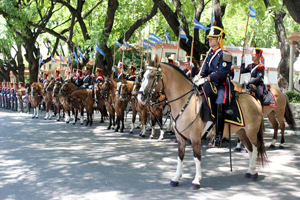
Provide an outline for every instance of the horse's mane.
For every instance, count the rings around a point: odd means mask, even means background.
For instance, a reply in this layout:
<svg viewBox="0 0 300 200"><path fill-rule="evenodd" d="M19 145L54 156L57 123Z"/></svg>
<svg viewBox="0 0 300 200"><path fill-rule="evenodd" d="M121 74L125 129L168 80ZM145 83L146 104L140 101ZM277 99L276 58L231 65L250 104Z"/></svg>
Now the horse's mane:
<svg viewBox="0 0 300 200"><path fill-rule="evenodd" d="M75 88L75 89L70 92L72 92L80 90L86 89L88 88L79 87L77 88Z"/></svg>
<svg viewBox="0 0 300 200"><path fill-rule="evenodd" d="M162 64L166 65L172 68L179 73L187 80L192 83L193 83L191 79L188 77L186 75L183 71L184 70L182 70L178 67L174 65L168 63L162 62Z"/></svg>
<svg viewBox="0 0 300 200"><path fill-rule="evenodd" d="M78 85L70 80L68 80L67 83L71 83L78 87L80 87Z"/></svg>

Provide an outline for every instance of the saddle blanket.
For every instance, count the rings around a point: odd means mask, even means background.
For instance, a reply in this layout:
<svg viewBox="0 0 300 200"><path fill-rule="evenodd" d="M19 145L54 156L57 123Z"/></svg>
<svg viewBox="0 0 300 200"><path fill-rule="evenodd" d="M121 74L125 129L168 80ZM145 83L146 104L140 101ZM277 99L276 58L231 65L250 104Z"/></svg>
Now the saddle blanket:
<svg viewBox="0 0 300 200"><path fill-rule="evenodd" d="M263 94L264 104L264 106L275 107L277 107L277 102L276 104L275 98L272 92L271 91L267 91L269 92Z"/></svg>
<svg viewBox="0 0 300 200"><path fill-rule="evenodd" d="M217 104L214 103L217 97L217 90L216 86L212 83L211 82L207 82L202 86L203 96L202 101L202 105L200 109L200 116L202 119L204 123L208 121L215 121L216 117L217 109ZM232 97L231 104L228 106L226 106L225 117L225 123L232 125L241 127L245 127L245 123L243 113L237 98L234 94Z"/></svg>

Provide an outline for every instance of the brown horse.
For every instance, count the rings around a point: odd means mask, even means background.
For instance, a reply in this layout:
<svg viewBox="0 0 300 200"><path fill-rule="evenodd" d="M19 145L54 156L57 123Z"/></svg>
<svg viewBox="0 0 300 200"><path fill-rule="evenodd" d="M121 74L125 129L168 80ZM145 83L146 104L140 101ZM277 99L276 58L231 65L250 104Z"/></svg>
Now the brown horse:
<svg viewBox="0 0 300 200"><path fill-rule="evenodd" d="M109 113L109 116L110 120L109 125L107 128L107 130L114 129L115 125L115 109L113 104L115 103L116 98L116 94L117 82L107 76L106 78L104 75L104 81L102 87L101 94L104 98L105 100L105 104Z"/></svg>
<svg viewBox="0 0 300 200"><path fill-rule="evenodd" d="M70 113L71 109L74 116L73 125L75 125L77 121L77 119L78 109L75 109L72 107L68 100L68 96L69 96L71 92L77 88L79 87L74 83L69 80L62 85L59 91L60 96L61 95L59 99L63 108L66 113L66 117L65 122L68 123L70 122ZM74 111L76 110L76 112Z"/></svg>
<svg viewBox="0 0 300 200"><path fill-rule="evenodd" d="M97 108L96 106L95 110L99 110L101 114L101 119L99 123L104 123L104 117L108 117L108 115L107 110L105 105L105 101L104 97L103 97L101 92L102 88L102 84L104 83L100 82L96 84L95 83L96 91L96 97L95 97L97 100Z"/></svg>
<svg viewBox="0 0 300 200"><path fill-rule="evenodd" d="M51 120L52 116L51 112L52 98L52 94L54 85L54 81L53 80L51 81L47 80L44 84L43 91L43 99L46 106L46 115L44 119L47 120L47 119Z"/></svg>
<svg viewBox="0 0 300 200"><path fill-rule="evenodd" d="M200 117L199 112L201 104L197 104L202 102L202 97L198 91L193 85L192 81L177 67L173 65L165 63L159 63L159 58L156 54L154 61L148 62L147 70L144 75L144 79L141 86L138 97L139 101L146 104L154 91L164 91L171 107L171 115L174 120L173 123L175 124L176 136L178 143L178 160L176 173L169 185L173 187L178 186L178 181L181 176L183 168L183 160L185 152L186 139L190 139L192 143L193 153L196 169L196 175L191 185L191 189L199 189L202 176L201 171L201 136L205 124ZM257 180L258 174L256 171L256 158L263 164L266 160L266 154L263 137L263 118L261 114L262 110L260 104L251 95L245 94L241 94L238 99L241 109L243 110L245 122L245 127L231 126L230 134L228 124L225 125L223 138L232 133L236 133L237 135L245 145L249 152L249 160L250 162L249 169L244 177L249 178L253 180Z"/></svg>
<svg viewBox="0 0 300 200"><path fill-rule="evenodd" d="M288 125L292 130L296 131L297 129L293 113L291 109L288 97L283 93L277 89L275 88L270 88L270 90L273 94L275 98L276 104L277 102L277 107L273 107L266 105L263 106L263 116L268 116L268 118L272 125L274 130L273 139L271 143L270 148L275 148L275 145L277 141L278 131L278 125L277 121L278 120L280 126L281 132L281 141L279 147L281 149L283 149L285 140L284 139L284 132L285 126L284 119L285 119ZM237 82L233 81L234 86L236 91L242 91L242 85ZM239 148L241 144L238 143Z"/></svg>
<svg viewBox="0 0 300 200"><path fill-rule="evenodd" d="M38 118L39 114L39 105L43 99L43 86L45 86L41 83L35 82L31 84L31 94L29 99L31 106L34 110L33 113L32 118Z"/></svg>
<svg viewBox="0 0 300 200"><path fill-rule="evenodd" d="M60 117L60 112L61 108L63 108L61 104L60 97L61 99L61 96L59 92L59 91L63 84L59 81L54 82L56 83L53 82L54 86L53 88L52 97L54 105L55 112L57 113L57 117L56 121L60 121L61 115Z"/></svg>
<svg viewBox="0 0 300 200"><path fill-rule="evenodd" d="M23 106L24 108L23 103L24 99L25 101L26 93L26 88L24 87L22 87L18 89L16 93L17 101L18 102L20 106L21 112L23 112Z"/></svg>
<svg viewBox="0 0 300 200"><path fill-rule="evenodd" d="M94 100L92 92L94 92L90 89L84 88L78 88L74 90L73 90L69 96L68 97L68 101L72 106L73 107L81 110L81 124L83 124L83 108L85 108L87 113L87 120L85 126L92 126L93 122L93 108Z"/></svg>

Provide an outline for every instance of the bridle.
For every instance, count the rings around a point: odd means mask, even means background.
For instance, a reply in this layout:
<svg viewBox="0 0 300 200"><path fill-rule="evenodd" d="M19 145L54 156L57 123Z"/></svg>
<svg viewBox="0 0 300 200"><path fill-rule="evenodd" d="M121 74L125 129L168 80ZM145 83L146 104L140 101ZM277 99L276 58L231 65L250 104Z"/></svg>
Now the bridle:
<svg viewBox="0 0 300 200"><path fill-rule="evenodd" d="M67 92L68 90L69 92L69 82L66 82L60 89L60 93L61 95L65 95Z"/></svg>
<svg viewBox="0 0 300 200"><path fill-rule="evenodd" d="M119 96L121 101L125 101L128 100L128 87L127 83L123 84L122 82ZM124 86L124 90L123 88Z"/></svg>

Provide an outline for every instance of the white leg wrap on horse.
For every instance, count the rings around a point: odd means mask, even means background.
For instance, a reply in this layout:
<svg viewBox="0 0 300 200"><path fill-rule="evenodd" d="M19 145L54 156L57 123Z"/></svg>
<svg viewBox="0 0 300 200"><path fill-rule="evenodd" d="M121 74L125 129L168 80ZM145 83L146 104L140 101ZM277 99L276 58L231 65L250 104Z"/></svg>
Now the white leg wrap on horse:
<svg viewBox="0 0 300 200"><path fill-rule="evenodd" d="M275 145L277 143L277 139L273 139L271 143L271 145Z"/></svg>
<svg viewBox="0 0 300 200"><path fill-rule="evenodd" d="M130 131L133 131L134 129L134 122L133 124L132 122Z"/></svg>
<svg viewBox="0 0 300 200"><path fill-rule="evenodd" d="M241 146L242 142L240 142L242 141L238 142L236 148L241 148Z"/></svg>
<svg viewBox="0 0 300 200"><path fill-rule="evenodd" d="M172 181L177 182L178 182L178 181L182 174L183 166L183 160L182 162L178 156L178 158L177 167L175 175L172 179Z"/></svg>
<svg viewBox="0 0 300 200"><path fill-rule="evenodd" d="M40 116L39 115L39 108L37 106L36 111L36 117Z"/></svg>
<svg viewBox="0 0 300 200"><path fill-rule="evenodd" d="M284 147L285 146L284 143L280 143L280 145L278 146Z"/></svg>
<svg viewBox="0 0 300 200"><path fill-rule="evenodd" d="M151 131L151 136L153 136L154 138L155 132L155 126L154 126Z"/></svg>
<svg viewBox="0 0 300 200"><path fill-rule="evenodd" d="M202 178L201 165L201 161L197 160L199 159L194 157L194 159L196 167L196 173L195 178L192 182L193 184L197 184L200 185L200 181Z"/></svg>
<svg viewBox="0 0 300 200"><path fill-rule="evenodd" d="M37 109L33 108L33 113L32 117L35 117L35 114L36 110Z"/></svg>
<svg viewBox="0 0 300 200"><path fill-rule="evenodd" d="M52 118L51 110L49 110L49 120L53 119Z"/></svg>
<svg viewBox="0 0 300 200"><path fill-rule="evenodd" d="M141 135L145 135L146 129L146 125L142 125Z"/></svg>
<svg viewBox="0 0 300 200"><path fill-rule="evenodd" d="M84 119L84 117L82 115L80 120L83 125Z"/></svg>
<svg viewBox="0 0 300 200"><path fill-rule="evenodd" d="M253 144L252 146L253 148L253 152L249 152L249 149L248 151L249 155L249 159L250 163L249 162L249 167L248 174L249 172L252 176L253 175L257 173L256 170L256 161L258 152L257 151L257 146L256 148Z"/></svg>
<svg viewBox="0 0 300 200"><path fill-rule="evenodd" d="M163 140L164 138L164 131L162 130L160 130L160 133L159 140Z"/></svg>
<svg viewBox="0 0 300 200"><path fill-rule="evenodd" d="M46 112L45 119L48 119L48 112Z"/></svg>

